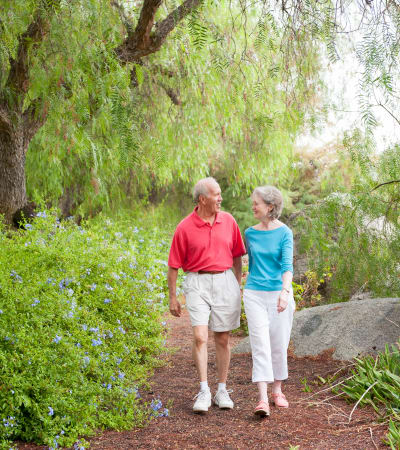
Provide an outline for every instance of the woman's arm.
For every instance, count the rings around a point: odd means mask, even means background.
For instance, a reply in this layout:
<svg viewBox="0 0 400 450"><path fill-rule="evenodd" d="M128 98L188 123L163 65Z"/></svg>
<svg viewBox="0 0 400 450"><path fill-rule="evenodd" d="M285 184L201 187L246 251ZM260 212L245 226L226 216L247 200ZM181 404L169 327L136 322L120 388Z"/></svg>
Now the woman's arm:
<svg viewBox="0 0 400 450"><path fill-rule="evenodd" d="M285 310L288 304L288 297L291 289L293 276L293 235L290 229L285 237L282 242L282 268L283 272L282 277L282 288L281 292L279 296L277 308L279 313Z"/></svg>

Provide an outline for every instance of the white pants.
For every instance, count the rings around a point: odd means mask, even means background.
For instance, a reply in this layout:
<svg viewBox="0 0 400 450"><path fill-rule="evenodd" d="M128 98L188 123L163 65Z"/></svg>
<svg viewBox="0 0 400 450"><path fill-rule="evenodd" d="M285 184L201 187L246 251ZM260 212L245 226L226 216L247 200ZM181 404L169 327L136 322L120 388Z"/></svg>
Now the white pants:
<svg viewBox="0 0 400 450"><path fill-rule="evenodd" d="M289 344L295 306L292 291L288 297L288 307L282 312L278 314L277 305L280 291L260 291L245 289L243 297L246 315L247 317L253 364L252 377L252 382L272 382L275 380L284 380L288 378L287 355L287 350Z"/></svg>

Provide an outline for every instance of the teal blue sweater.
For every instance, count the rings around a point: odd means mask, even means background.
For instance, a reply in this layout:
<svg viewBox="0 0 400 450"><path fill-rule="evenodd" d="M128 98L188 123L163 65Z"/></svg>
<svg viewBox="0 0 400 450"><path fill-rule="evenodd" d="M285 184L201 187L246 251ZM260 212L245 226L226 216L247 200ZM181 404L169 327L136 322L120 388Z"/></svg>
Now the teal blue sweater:
<svg viewBox="0 0 400 450"><path fill-rule="evenodd" d="M282 274L290 270L293 274L293 234L289 227L283 225L278 228L267 231L257 230L251 227L245 230L245 237L247 250L249 258L249 273L245 287L245 289L265 291L278 291L282 289Z"/></svg>

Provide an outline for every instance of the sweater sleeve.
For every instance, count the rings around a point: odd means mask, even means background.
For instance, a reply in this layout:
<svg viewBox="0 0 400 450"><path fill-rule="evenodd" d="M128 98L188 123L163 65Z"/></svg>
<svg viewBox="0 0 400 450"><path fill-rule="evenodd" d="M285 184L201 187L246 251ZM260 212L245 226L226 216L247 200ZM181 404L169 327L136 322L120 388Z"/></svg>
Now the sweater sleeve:
<svg viewBox="0 0 400 450"><path fill-rule="evenodd" d="M293 235L292 231L288 228L282 240L282 259L281 272L282 274L288 271L294 272L293 265Z"/></svg>

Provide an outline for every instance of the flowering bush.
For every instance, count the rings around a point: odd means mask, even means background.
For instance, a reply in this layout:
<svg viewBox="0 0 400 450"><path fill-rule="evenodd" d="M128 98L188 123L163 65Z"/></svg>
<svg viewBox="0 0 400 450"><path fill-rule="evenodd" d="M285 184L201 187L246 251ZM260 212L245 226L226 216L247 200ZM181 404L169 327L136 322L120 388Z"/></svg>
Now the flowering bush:
<svg viewBox="0 0 400 450"><path fill-rule="evenodd" d="M85 440L77 441L78 437L91 435L95 429L107 427L121 429L142 423L154 408L145 408L138 401L138 388L145 382L150 370L159 363L159 356L164 347L165 331L161 316L165 309L166 289L165 274L168 245L165 233L153 227L134 226L127 220L114 221L100 217L78 227L71 219L60 223L54 213L46 211L41 213L26 229L11 234L0 228L0 448L9 448L11 441L18 439L49 445L52 449L61 446L86 447Z"/></svg>

